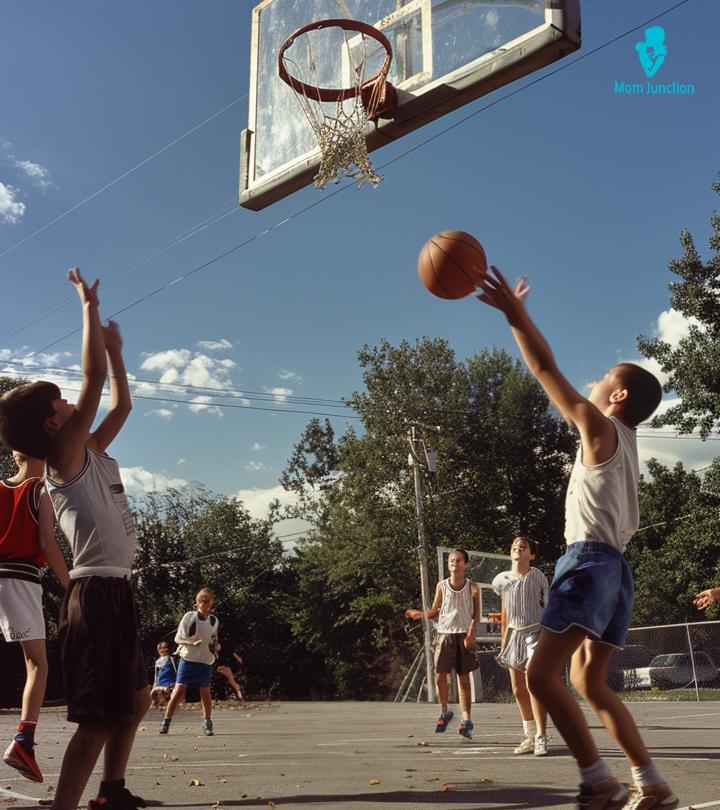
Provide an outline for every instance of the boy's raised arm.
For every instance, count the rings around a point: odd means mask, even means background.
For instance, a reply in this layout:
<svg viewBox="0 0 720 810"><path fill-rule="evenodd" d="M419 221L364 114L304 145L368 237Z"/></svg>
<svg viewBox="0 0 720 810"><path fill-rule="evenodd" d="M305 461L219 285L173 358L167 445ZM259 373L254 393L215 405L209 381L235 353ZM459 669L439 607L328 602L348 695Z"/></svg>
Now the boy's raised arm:
<svg viewBox="0 0 720 810"><path fill-rule="evenodd" d="M102 453L109 445L123 426L132 408L132 404L126 372L122 355L122 340L117 323L109 321L108 326L103 327L103 337L109 366L110 386L110 406L107 414L95 432L91 435L88 446Z"/></svg>
<svg viewBox="0 0 720 810"><path fill-rule="evenodd" d="M530 288L524 279L520 279L513 290L497 267L491 266L492 274L488 274L480 285L484 292L477 297L483 302L500 310L506 316L516 342L529 369L543 388L553 404L565 419L574 423L580 431L584 452L590 452L590 457L585 459L585 463L598 463L592 456L595 452L605 456L606 445L616 442L615 428L600 410L574 388L560 371L548 343L533 322L526 310L523 300Z"/></svg>
<svg viewBox="0 0 720 810"><path fill-rule="evenodd" d="M62 480L68 480L81 471L85 462L85 448L91 427L97 413L107 370L104 342L99 315L99 303L97 293L99 280L88 286L77 267L68 272L68 278L75 288L82 306L83 322L82 363L83 377L80 392L72 414L59 428L47 459L49 467Z"/></svg>

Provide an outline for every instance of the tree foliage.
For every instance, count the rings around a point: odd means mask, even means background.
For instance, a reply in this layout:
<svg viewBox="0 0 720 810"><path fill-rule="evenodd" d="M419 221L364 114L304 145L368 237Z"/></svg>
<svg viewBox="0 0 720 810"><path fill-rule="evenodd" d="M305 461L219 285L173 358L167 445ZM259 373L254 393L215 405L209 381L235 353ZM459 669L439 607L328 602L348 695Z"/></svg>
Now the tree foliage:
<svg viewBox="0 0 720 810"><path fill-rule="evenodd" d="M683 228L679 239L684 250L682 257L669 262L669 270L681 279L670 283L671 303L673 309L694 320L687 336L681 339L675 348L661 339L642 336L638 339L639 348L645 356L656 360L668 375L666 390L676 392L680 402L652 420L656 426L673 425L683 432L690 432L697 429L704 438L717 429L720 418L720 215L716 211L710 219L714 231L708 243L714 254L709 261L703 262L691 234ZM716 182L712 187L720 195L720 182Z"/></svg>

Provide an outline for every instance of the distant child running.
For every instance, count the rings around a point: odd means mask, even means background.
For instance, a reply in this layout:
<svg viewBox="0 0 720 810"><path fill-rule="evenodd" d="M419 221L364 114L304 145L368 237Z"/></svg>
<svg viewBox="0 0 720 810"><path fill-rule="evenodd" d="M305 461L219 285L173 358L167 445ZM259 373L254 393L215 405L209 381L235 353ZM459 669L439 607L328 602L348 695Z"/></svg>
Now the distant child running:
<svg viewBox="0 0 720 810"><path fill-rule="evenodd" d="M159 734L167 734L178 703L182 701L188 686L198 686L204 715L202 734L206 736L213 736L212 705L210 686L213 665L220 650L218 639L219 622L211 612L215 602L215 597L211 588L202 588L196 596L196 610L185 614L179 624L174 641L180 646L180 660L177 676L177 681L162 721Z"/></svg>
<svg viewBox="0 0 720 810"><path fill-rule="evenodd" d="M668 809L677 805L677 800L650 757L632 715L606 683L606 670L615 650L624 646L632 612L633 576L622 552L639 525L638 486L639 471L636 426L650 417L662 399L662 388L656 378L643 368L626 362L615 365L593 384L588 399L578 393L559 370L550 347L528 315L523 300L529 289L524 277L512 288L495 266L481 283L481 300L499 309L506 317L526 364L566 421L578 427L580 444L568 487L565 511L565 538L569 547L557 564L547 606L543 614L540 638L527 670L530 692L545 706L579 764L581 784L576 806L581 810L597 810L624 807L628 810ZM626 787L615 778L605 760L601 758L582 710L561 678L569 661L571 683L591 706L605 727L619 744L631 764L636 790L631 798Z"/></svg>
<svg viewBox="0 0 720 810"><path fill-rule="evenodd" d="M547 714L544 708L528 690L526 674L527 666L537 645L540 634L540 620L542 612L548 601L548 581L543 573L531 565L536 556L537 544L529 538L520 535L513 541L510 552L513 578L502 589L502 649L497 661L509 669L513 691L521 716L525 738L512 753L519 755L532 753L536 756L543 756L547 754L546 720Z"/></svg>
<svg viewBox="0 0 720 810"><path fill-rule="evenodd" d="M119 432L131 411L131 399L121 351L122 341L116 324L101 326L97 291L99 282L88 286L76 267L68 273L82 306L83 326L81 390L76 405L68 403L54 383L38 382L14 389L0 398L0 431L5 444L30 456L46 459L46 485L59 524L71 546L74 564L61 610L59 633L63 678L69 721L79 724L65 751L52 810L75 810L102 750L106 750L98 798L89 802L89 810L134 810L145 803L125 788L125 772L139 722L148 709L150 688L140 650L137 619L130 577L135 548L135 528L116 461L104 452ZM109 409L96 430L91 434L109 368L110 388Z"/></svg>
<svg viewBox="0 0 720 810"><path fill-rule="evenodd" d="M473 723L471 719L471 694L469 674L479 666L474 654L475 644L475 633L480 611L479 587L464 576L469 559L468 552L457 548L448 556L448 568L450 576L437 584L433 604L427 612L408 608L405 612L406 617L415 620L438 617L435 656L436 682L441 709L435 732L444 732L454 713L448 708L448 676L452 670L456 670L462 718L458 733L468 739L472 738Z"/></svg>
<svg viewBox="0 0 720 810"><path fill-rule="evenodd" d="M170 654L169 645L166 641L160 641L157 646L158 657L155 662L154 669L154 680L151 692L151 698L154 706L164 707L167 702L176 683L178 666L175 657Z"/></svg>
<svg viewBox="0 0 720 810"><path fill-rule="evenodd" d="M0 627L6 642L19 642L23 651L26 669L26 680L22 701L21 718L17 733L3 755L3 761L32 781L42 782L43 778L34 753L34 737L45 691L48 669L45 641L45 626L42 609L42 587L40 583L40 568L47 560L63 586L67 588L68 580L67 564L54 538L54 514L43 484L44 462L13 451L13 458L18 468L17 474L0 483Z"/></svg>
<svg viewBox="0 0 720 810"><path fill-rule="evenodd" d="M229 661L229 664L225 664L217 666L217 672L226 679L235 697L238 701L243 701L243 697L239 681L241 674L239 667L243 666L243 660L237 647L232 651L232 657ZM232 670L234 665L235 671Z"/></svg>

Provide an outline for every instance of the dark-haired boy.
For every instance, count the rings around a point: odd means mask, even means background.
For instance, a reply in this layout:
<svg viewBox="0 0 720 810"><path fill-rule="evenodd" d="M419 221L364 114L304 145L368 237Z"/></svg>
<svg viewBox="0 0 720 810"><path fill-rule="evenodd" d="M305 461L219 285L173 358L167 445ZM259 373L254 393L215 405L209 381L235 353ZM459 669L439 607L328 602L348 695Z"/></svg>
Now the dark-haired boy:
<svg viewBox="0 0 720 810"><path fill-rule="evenodd" d="M97 281L89 287L76 267L68 274L81 302L83 315L82 378L81 392L75 405L68 403L53 383L41 382L15 389L0 397L0 435L7 446L46 461L46 485L60 526L70 543L75 561L61 610L60 635L63 676L69 721L79 724L65 752L53 806L54 810L75 810L101 751L104 747L104 772L98 798L89 802L89 808L108 810L134 810L145 803L125 788L124 775L137 728L149 705L149 685L140 650L135 605L129 577L135 548L135 528L116 462L104 453L122 427L132 407L121 350L122 343L116 323L103 328L98 313ZM110 365L110 400L108 412L96 430L91 432Z"/></svg>
<svg viewBox="0 0 720 810"><path fill-rule="evenodd" d="M480 612L479 587L464 576L469 560L469 554L463 549L455 549L448 556L448 569L450 576L437 584L432 606L426 611L411 609L405 611L406 617L415 620L438 618L435 645L435 660L436 682L441 709L435 732L444 732L454 713L448 708L448 677L454 668L457 678L460 704L463 717L458 730L463 737L471 740L472 734L470 673L479 667L474 652L476 642L475 634Z"/></svg>
<svg viewBox="0 0 720 810"><path fill-rule="evenodd" d="M500 310L507 319L527 366L565 419L578 427L580 444L567 491L565 536L569 550L558 560L547 606L540 621L543 628L528 670L528 688L545 707L577 760L582 780L576 806L581 810L605 810L622 807L634 810L675 807L678 801L650 758L631 713L606 684L606 670L615 650L624 645L632 611L633 577L622 552L640 522L637 491L639 467L635 426L650 417L662 399L662 388L654 376L637 365L624 363L614 366L592 386L589 398L581 396L559 370L551 349L525 310L524 298L530 288L522 277L513 289L494 266L481 285L480 300ZM580 707L561 678L569 661L572 685L584 697L623 750L632 767L636 790L631 798L626 787L615 778L599 753Z"/></svg>

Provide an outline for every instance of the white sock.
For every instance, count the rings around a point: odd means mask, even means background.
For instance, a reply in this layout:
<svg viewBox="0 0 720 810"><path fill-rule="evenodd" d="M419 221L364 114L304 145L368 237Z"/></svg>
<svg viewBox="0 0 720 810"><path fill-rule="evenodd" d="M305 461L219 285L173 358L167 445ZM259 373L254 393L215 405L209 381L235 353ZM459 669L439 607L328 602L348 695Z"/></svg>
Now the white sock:
<svg viewBox="0 0 720 810"><path fill-rule="evenodd" d="M604 760L600 758L591 766L584 768L580 768L581 782L589 785L593 785L612 777L612 773Z"/></svg>
<svg viewBox="0 0 720 810"><path fill-rule="evenodd" d="M638 787L661 784L665 781L660 775L655 763L652 760L648 765L639 767L633 766L631 768L632 776L635 783Z"/></svg>
<svg viewBox="0 0 720 810"><path fill-rule="evenodd" d="M527 737L534 737L537 731L536 724L534 720L523 720L523 730Z"/></svg>

